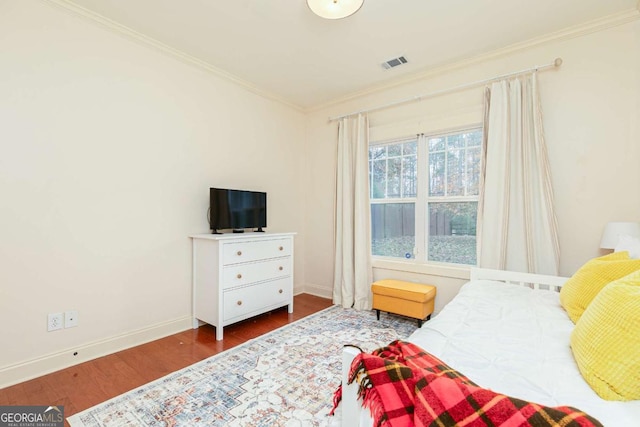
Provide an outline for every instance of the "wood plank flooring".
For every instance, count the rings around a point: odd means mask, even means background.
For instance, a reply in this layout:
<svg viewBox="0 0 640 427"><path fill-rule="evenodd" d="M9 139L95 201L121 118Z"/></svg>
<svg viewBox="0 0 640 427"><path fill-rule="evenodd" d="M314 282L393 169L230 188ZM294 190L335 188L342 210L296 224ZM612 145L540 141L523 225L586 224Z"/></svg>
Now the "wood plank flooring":
<svg viewBox="0 0 640 427"><path fill-rule="evenodd" d="M215 328L209 325L204 325L197 329L192 329L161 339L87 362L0 390L0 405L64 405L65 418L111 398L218 353L333 305L331 300L306 294L301 294L294 297L294 314L288 314L286 307L225 327L223 341L215 341Z"/></svg>

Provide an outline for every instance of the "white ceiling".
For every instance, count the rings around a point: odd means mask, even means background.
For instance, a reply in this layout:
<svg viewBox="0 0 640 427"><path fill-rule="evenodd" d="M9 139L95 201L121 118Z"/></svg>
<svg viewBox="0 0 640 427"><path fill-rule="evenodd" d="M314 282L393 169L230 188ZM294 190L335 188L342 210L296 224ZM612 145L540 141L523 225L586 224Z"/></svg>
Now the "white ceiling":
<svg viewBox="0 0 640 427"><path fill-rule="evenodd" d="M314 15L302 0L73 0L75 4L202 61L267 94L304 109L309 109L388 83L426 72L430 69L479 55L580 24L637 9L639 0L365 0L363 7L353 16L340 20L325 20ZM385 71L380 63L401 55L405 55L410 63ZM70 3L72 0L53 0L59 3Z"/></svg>

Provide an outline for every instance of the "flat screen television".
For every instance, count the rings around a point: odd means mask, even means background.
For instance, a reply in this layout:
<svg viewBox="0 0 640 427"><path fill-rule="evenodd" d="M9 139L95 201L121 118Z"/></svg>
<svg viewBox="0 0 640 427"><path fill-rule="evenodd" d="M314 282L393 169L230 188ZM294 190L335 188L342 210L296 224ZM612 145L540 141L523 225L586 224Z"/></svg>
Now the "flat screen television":
<svg viewBox="0 0 640 427"><path fill-rule="evenodd" d="M219 234L218 230L231 229L235 232L243 232L244 229L251 228L258 232L264 232L262 228L267 226L266 217L266 193L262 192L215 188L210 188L210 211L209 220L210 228L214 234Z"/></svg>

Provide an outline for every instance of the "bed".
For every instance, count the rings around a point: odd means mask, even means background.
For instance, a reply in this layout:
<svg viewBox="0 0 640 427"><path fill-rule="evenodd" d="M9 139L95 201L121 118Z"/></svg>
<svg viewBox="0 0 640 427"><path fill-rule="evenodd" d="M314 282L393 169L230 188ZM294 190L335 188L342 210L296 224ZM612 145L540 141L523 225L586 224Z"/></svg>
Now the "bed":
<svg viewBox="0 0 640 427"><path fill-rule="evenodd" d="M640 426L640 401L607 401L600 398L583 379L573 357L569 342L574 325L559 303L559 291L567 278L483 269L472 269L470 282L463 285L458 295L436 316L407 338L408 342L414 343L462 373L478 385L513 397L549 406L571 406L584 411L608 427ZM340 412L343 426L371 426L372 422L368 410L362 408L357 396L358 385L350 384L343 387ZM351 362L359 351L346 346L342 356L343 370L342 385L347 384Z"/></svg>

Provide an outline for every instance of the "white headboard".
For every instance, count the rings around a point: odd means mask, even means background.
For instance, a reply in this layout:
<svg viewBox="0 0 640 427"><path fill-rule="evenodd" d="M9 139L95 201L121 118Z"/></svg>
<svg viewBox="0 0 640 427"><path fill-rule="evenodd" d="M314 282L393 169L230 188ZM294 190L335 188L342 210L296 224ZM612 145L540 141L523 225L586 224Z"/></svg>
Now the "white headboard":
<svg viewBox="0 0 640 427"><path fill-rule="evenodd" d="M470 273L470 280L490 280L499 281L511 284L516 284L529 287L535 289L542 289L553 290L559 292L561 288L568 279L565 277L516 272L510 271L498 270L479 268L471 268Z"/></svg>

